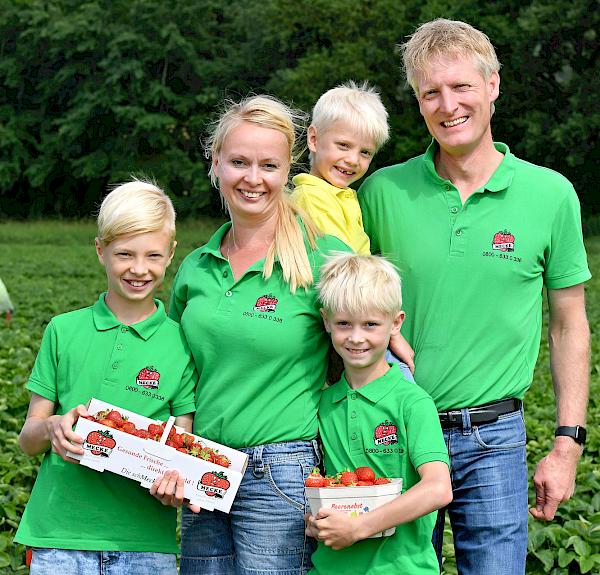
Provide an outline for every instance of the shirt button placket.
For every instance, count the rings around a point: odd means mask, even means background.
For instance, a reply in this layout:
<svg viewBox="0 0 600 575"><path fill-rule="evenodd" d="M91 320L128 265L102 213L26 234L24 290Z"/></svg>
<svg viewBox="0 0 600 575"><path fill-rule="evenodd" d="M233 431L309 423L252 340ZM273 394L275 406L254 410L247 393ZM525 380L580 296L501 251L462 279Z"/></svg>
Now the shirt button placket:
<svg viewBox="0 0 600 575"><path fill-rule="evenodd" d="M363 452L358 413L358 397L356 392L351 392L348 396L348 424L350 453L356 454Z"/></svg>

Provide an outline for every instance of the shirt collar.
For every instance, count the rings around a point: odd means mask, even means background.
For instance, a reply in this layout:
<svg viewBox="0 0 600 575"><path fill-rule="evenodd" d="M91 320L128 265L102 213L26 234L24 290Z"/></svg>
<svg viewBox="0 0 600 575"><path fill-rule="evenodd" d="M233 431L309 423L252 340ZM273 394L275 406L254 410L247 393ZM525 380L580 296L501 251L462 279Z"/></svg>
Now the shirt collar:
<svg viewBox="0 0 600 575"><path fill-rule="evenodd" d="M336 196L342 193L346 194L349 192L354 195L354 190L348 187L344 188L339 188L330 184L330 183L323 179L308 173L302 173L293 177L292 181L295 186L306 185L319 187L319 191L325 191L331 195Z"/></svg>
<svg viewBox="0 0 600 575"><path fill-rule="evenodd" d="M339 382L334 385L331 397L331 402L336 403L346 398L349 394L354 393L359 394L372 403L376 404L393 390L396 388L398 381L398 365L392 364L390 369L382 376L372 381L363 387L353 390L349 385L345 377L345 372Z"/></svg>
<svg viewBox="0 0 600 575"><path fill-rule="evenodd" d="M499 192L509 187L514 177L515 169L515 157L510 151L508 146L501 142L494 142L494 147L505 156L482 190L482 191ZM435 156L439 147L435 139L433 139L423 156L423 161L425 169L429 175L439 183L447 181L440 177L435 168Z"/></svg>
<svg viewBox="0 0 600 575"><path fill-rule="evenodd" d="M222 225L211 237L208 242L199 248L199 255L200 257L206 254L210 254L220 259L226 260L221 253L220 247L224 237L231 227L232 225L231 220Z"/></svg>
<svg viewBox="0 0 600 575"><path fill-rule="evenodd" d="M98 331L106 331L124 325L113 313L107 305L105 301L106 291L100 295L97 302L93 305L92 310L94 325ZM167 318L163 302L157 299L154 299L157 309L153 314L144 320L135 324L128 326L144 340L148 340L159 328Z"/></svg>

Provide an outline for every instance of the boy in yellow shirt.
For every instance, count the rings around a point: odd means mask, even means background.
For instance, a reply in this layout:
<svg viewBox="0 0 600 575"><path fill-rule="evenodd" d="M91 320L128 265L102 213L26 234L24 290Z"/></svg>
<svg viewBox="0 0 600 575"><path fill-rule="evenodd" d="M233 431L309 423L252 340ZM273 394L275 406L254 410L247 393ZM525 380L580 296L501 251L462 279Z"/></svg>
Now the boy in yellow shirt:
<svg viewBox="0 0 600 575"><path fill-rule="evenodd" d="M361 86L350 81L324 93L318 100L314 107L307 140L310 156L311 169L309 174L303 173L293 177L294 190L293 198L298 205L306 211L323 233L336 236L358 253L370 254L369 238L364 231L360 209L355 191L348 187L366 174L373 156L389 138L388 115L378 93L365 82Z"/></svg>
<svg viewBox="0 0 600 575"><path fill-rule="evenodd" d="M302 173L293 178L294 189L292 198L310 217L323 233L337 237L359 254L370 254L370 241L364 230L361 212L356 192L349 186L364 176L375 154L389 138L388 114L377 91L366 82L359 85L351 80L324 93L315 104L307 136L311 168L310 173ZM391 341L391 349L401 361L400 366L406 377L412 381L413 361L414 352L399 332ZM397 361L389 352L387 360Z"/></svg>

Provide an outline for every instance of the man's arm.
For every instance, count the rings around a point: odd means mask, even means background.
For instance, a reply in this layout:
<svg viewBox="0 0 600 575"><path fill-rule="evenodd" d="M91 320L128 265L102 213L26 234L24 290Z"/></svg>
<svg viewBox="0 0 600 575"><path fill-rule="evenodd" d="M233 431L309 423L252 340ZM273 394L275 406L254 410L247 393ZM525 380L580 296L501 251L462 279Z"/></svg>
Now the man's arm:
<svg viewBox="0 0 600 575"><path fill-rule="evenodd" d="M551 368L557 409L557 425L563 426L585 425L589 386L589 363L590 333L585 311L584 290L583 283L568 288L548 290L549 312L549 341ZM569 437L556 437L552 451L538 463L534 477L536 492L536 506L529 511L537 519L552 520L559 504L572 496L575 485L576 466L582 452L582 447Z"/></svg>

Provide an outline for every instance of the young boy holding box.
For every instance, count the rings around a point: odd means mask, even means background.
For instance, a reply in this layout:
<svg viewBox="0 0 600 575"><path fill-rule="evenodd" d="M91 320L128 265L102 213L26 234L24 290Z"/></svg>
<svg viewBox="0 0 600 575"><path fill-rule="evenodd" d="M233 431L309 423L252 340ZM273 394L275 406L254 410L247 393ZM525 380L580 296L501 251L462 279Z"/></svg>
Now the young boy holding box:
<svg viewBox="0 0 600 575"><path fill-rule="evenodd" d="M365 175L375 154L389 138L388 115L377 91L366 82L359 85L351 80L322 94L315 104L307 136L307 144L310 154L310 173L297 174L292 180L294 185L293 200L310 216L321 232L338 237L357 253L370 254L370 241L364 230L361 212L356 191L348 187ZM392 349L401 361L399 365L407 377L412 380L411 370L414 370L413 350L398 331L394 335ZM398 361L393 355L388 354L388 360Z"/></svg>
<svg viewBox="0 0 600 575"><path fill-rule="evenodd" d="M177 424L191 431L197 375L179 325L167 317L162 302L152 297L162 281L175 249L175 213L169 198L156 185L136 180L117 187L103 200L98 217L97 255L107 274L108 288L93 306L53 317L47 328L27 387L32 393L28 414L19 438L23 451L32 456L46 452L36 482L15 538L17 542L32 547L31 575L104 573L112 575L176 575L176 509L163 505L132 480L109 473L100 473L78 465L66 455L67 451L83 454L82 439L71 430L78 417L88 415L84 405L92 396L151 418L164 420L175 414ZM157 390L150 394L137 382L139 372L149 366L159 374Z"/></svg>
<svg viewBox="0 0 600 575"><path fill-rule="evenodd" d="M408 573L415 575L440 573L431 539L435 520L433 511L448 504L452 498L447 452L434 402L420 387L407 381L397 366L386 363L385 355L390 336L399 330L403 320L400 279L393 266L382 257L347 254L331 256L322 268L318 287L323 307L321 311L326 329L331 335L333 346L343 360L345 370L341 380L323 392L319 408L319 429L324 449L324 461L327 474L332 475L349 468L370 466L378 477L401 477L403 493L391 502L356 517L326 508L306 517L307 534L319 540L318 550L313 554L314 574L357 573L381 574ZM395 430L387 442L377 441L382 426ZM372 535L395 526L397 531L391 536L369 539Z"/></svg>

